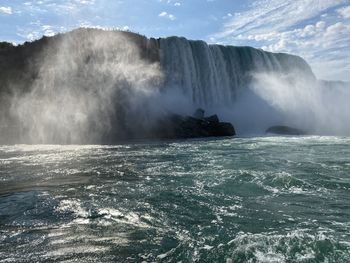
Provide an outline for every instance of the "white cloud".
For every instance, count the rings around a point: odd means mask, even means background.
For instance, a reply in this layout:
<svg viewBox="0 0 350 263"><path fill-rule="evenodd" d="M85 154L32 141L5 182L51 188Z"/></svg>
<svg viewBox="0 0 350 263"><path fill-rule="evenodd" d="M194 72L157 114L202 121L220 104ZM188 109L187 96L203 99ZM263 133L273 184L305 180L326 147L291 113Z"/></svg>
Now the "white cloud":
<svg viewBox="0 0 350 263"><path fill-rule="evenodd" d="M308 61L315 70L316 75L320 78L333 79L341 77L341 79L350 81L350 50L349 46L350 40L350 6L346 5L349 0L256 0L247 11L239 13L235 13L231 19L224 24L222 31L208 37L211 42L217 42L226 44L241 45L248 45L247 44L273 52L286 52L302 56ZM326 70L327 65L331 66L338 65L331 70Z"/></svg>
<svg viewBox="0 0 350 263"><path fill-rule="evenodd" d="M230 13L227 14L221 18L226 19L232 18L233 15Z"/></svg>
<svg viewBox="0 0 350 263"><path fill-rule="evenodd" d="M179 1L173 0L159 0L157 1L162 2L172 5L177 6L181 6L181 3Z"/></svg>
<svg viewBox="0 0 350 263"><path fill-rule="evenodd" d="M10 7L0 7L0 13L2 13L11 15L13 12L12 13L12 8Z"/></svg>
<svg viewBox="0 0 350 263"><path fill-rule="evenodd" d="M95 0L75 0L75 2L79 4L88 5L88 4L91 5L95 3Z"/></svg>
<svg viewBox="0 0 350 263"><path fill-rule="evenodd" d="M345 7L344 7L337 10L344 18L350 18L350 5Z"/></svg>
<svg viewBox="0 0 350 263"><path fill-rule="evenodd" d="M283 30L306 20L317 16L324 12L329 8L337 6L342 3L346 2L346 0L271 0L256 0L248 11L240 13L235 13L231 21L225 24L224 29L218 36L223 37L233 34L238 34L246 32L254 32Z"/></svg>
<svg viewBox="0 0 350 263"><path fill-rule="evenodd" d="M167 12L164 11L162 12L157 16L167 18L173 21L174 20L177 18L172 14L167 13Z"/></svg>
<svg viewBox="0 0 350 263"><path fill-rule="evenodd" d="M42 29L43 35L48 36L54 36L56 33L54 29L53 30L52 26L48 25L43 25L41 29Z"/></svg>

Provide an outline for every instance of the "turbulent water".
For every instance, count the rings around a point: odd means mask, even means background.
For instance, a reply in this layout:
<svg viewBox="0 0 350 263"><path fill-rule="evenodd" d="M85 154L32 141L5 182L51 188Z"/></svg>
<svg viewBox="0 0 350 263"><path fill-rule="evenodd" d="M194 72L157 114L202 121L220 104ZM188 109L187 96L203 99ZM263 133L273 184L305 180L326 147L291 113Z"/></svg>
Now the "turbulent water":
<svg viewBox="0 0 350 263"><path fill-rule="evenodd" d="M34 146L22 145L0 146L0 262L216 262L350 262L350 256L350 160L349 137L259 137L249 138L149 142L138 142L114 146Z"/></svg>
<svg viewBox="0 0 350 263"><path fill-rule="evenodd" d="M250 47L242 47L215 45L209 45L203 41L191 41L184 38L174 37L160 39L160 56L161 64L166 76L165 85L166 89L177 89L183 92L183 94L193 102L201 106L220 105L231 106L237 100L237 96L251 84L252 80L252 75L260 72L291 74L295 77L314 81L315 77L310 67L305 60L300 57L281 53L272 53Z"/></svg>

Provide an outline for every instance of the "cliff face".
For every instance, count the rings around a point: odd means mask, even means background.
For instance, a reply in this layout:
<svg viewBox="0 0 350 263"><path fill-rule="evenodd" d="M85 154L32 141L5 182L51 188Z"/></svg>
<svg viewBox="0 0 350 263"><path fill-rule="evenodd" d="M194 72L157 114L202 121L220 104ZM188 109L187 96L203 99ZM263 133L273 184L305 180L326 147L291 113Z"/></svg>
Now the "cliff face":
<svg viewBox="0 0 350 263"><path fill-rule="evenodd" d="M62 41L66 38L74 38L81 41L82 44L87 35L93 35L102 39L118 36L126 38L137 46L139 50L141 58L145 59L151 62L157 62L160 60L159 55L159 41L153 38L149 39L143 36L131 32L115 31L106 31L94 29L78 29L65 34L61 34L51 37L44 37L38 40L31 42L25 42L24 44L17 46L4 42L0 42L0 92L24 92L28 90L33 82L38 76L39 71L42 65L43 60L51 56L54 57L60 49Z"/></svg>
<svg viewBox="0 0 350 263"><path fill-rule="evenodd" d="M108 31L93 29L78 29L68 33L48 37L18 46L5 43L0 43L0 143L22 142L49 143L93 143L108 142L125 138L142 137L152 130L152 126L161 116L166 107L161 95L164 91L175 90L179 92L196 106L232 105L242 89L246 88L252 80L254 72L277 72L281 74L300 74L314 80L314 75L305 61L298 57L285 54L275 54L248 47L236 47L209 45L202 41L190 41L183 38L172 37L163 39L150 39L130 32Z"/></svg>
<svg viewBox="0 0 350 263"><path fill-rule="evenodd" d="M302 58L292 55L281 53L272 53L249 47L239 47L215 45L209 45L202 41L191 41L184 38L172 37L161 39L148 38L131 32L115 31L106 31L95 29L78 29L71 32L50 37L46 37L32 42L27 42L22 45L14 46L5 42L0 42L0 92L27 92L33 81L38 78L39 73L43 60L54 57L61 47L61 43L67 38L74 38L83 44L87 35L94 35L102 41L107 38L116 37L121 37L125 38L137 47L141 58L151 63L161 63L162 69L166 74L167 86L176 86L188 91L190 89L194 100L206 100L204 94L195 94L199 89L208 90L215 88L226 98L235 96L226 94L224 90L232 90L244 86L249 79L249 73L259 71L271 71L285 73L298 71L310 77L315 78L310 67Z"/></svg>

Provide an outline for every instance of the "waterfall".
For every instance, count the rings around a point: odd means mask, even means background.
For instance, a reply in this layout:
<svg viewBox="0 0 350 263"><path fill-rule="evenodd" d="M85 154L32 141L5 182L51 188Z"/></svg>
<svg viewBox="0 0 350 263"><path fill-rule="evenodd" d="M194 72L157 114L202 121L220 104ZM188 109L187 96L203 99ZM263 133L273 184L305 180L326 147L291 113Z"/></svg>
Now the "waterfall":
<svg viewBox="0 0 350 263"><path fill-rule="evenodd" d="M161 65L166 77L165 82L165 87L179 90L194 103L199 106L224 105L232 105L235 101L240 92L249 86L251 82L253 73L259 73L270 72L288 74L310 79L316 79L309 65L301 57L280 53L272 53L250 47L240 47L216 45L209 45L203 41L193 41L178 37L170 37L168 38L160 39L160 55Z"/></svg>
<svg viewBox="0 0 350 263"><path fill-rule="evenodd" d="M273 53L250 47L239 47L207 44L203 41L194 41L179 37L172 37L160 39L148 38L129 32L107 31L92 29L78 29L71 32L0 50L0 132L2 141L24 142L63 143L109 142L151 134L153 126L170 113L189 115L198 107L205 109L207 114L217 114L221 120L233 123L238 134L260 134L273 125L287 125L303 129L315 134L349 134L350 129L347 120L350 110L348 105L349 95L348 84L319 83L307 62L300 57L282 53Z"/></svg>

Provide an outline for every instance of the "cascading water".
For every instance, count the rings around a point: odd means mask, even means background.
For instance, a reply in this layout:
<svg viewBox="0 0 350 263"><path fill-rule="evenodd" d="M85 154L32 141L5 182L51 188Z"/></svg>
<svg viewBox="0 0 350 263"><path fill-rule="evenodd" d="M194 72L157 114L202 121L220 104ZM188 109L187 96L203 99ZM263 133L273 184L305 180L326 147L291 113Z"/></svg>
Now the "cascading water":
<svg viewBox="0 0 350 263"><path fill-rule="evenodd" d="M221 118L234 124L239 134L263 134L268 127L276 125L285 125L299 128L310 134L333 135L349 135L350 129L347 121L350 111L350 106L347 102L350 98L349 85L345 83L329 82L326 88L322 81L318 81L307 62L300 57L282 53L272 53L250 47L240 47L216 45L209 45L202 41L193 41L178 37L160 38L160 57L161 67L165 74L165 90L175 90L190 101L194 107L202 107L211 113L217 113Z"/></svg>
<svg viewBox="0 0 350 263"><path fill-rule="evenodd" d="M315 79L311 69L307 63L300 57L279 53L276 54L249 47L241 47L214 45L209 45L202 41L191 41L184 38L174 37L160 39L160 49L161 65L166 74L166 80L165 84L167 88L177 89L190 98L192 102L199 106L224 105L232 105L236 100L239 93L251 84L252 80L252 74L266 72L270 72L288 74L298 76L302 75L304 79Z"/></svg>

